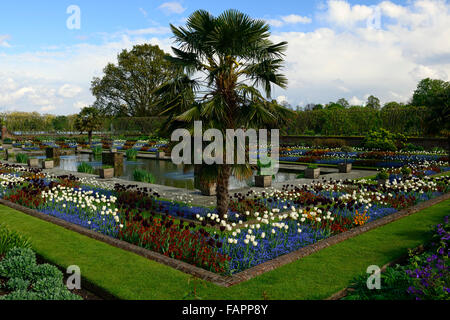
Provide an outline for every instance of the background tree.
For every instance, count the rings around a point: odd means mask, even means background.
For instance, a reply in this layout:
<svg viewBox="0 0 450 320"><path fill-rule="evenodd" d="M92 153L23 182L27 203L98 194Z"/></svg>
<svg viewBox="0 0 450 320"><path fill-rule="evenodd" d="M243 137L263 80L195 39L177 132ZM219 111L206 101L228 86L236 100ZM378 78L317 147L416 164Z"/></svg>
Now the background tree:
<svg viewBox="0 0 450 320"><path fill-rule="evenodd" d="M56 131L67 131L69 128L69 121L67 116L56 116L56 117L52 119L52 121L53 129Z"/></svg>
<svg viewBox="0 0 450 320"><path fill-rule="evenodd" d="M370 97L369 95L366 105L366 107L376 110L380 110L381 106L380 100L376 97L372 95Z"/></svg>
<svg viewBox="0 0 450 320"><path fill-rule="evenodd" d="M155 107L160 98L153 92L158 88L169 80L177 77L180 73L180 69L164 58L166 55L158 46L154 46L147 44L134 46L131 51L123 50L118 56L118 61L117 65L111 63L106 66L104 70L104 74L102 78L94 78L91 86L91 90L96 99L94 106L99 109L105 114L117 116L129 116L142 117L155 115Z"/></svg>
<svg viewBox="0 0 450 320"><path fill-rule="evenodd" d="M91 107L84 107L78 115L75 121L75 128L81 132L88 132L89 146L92 142L92 135L93 131L98 130L102 127L103 122L103 118L101 112L97 108Z"/></svg>
<svg viewBox="0 0 450 320"><path fill-rule="evenodd" d="M393 101L391 102L385 103L382 109L384 110L382 111L390 110L394 110L398 108L404 107L404 105L400 103Z"/></svg>
<svg viewBox="0 0 450 320"><path fill-rule="evenodd" d="M344 98L340 98L342 99L339 99L336 103L344 107L345 108L349 108L350 106L349 102Z"/></svg>
<svg viewBox="0 0 450 320"><path fill-rule="evenodd" d="M428 133L433 134L437 134L443 131L450 130L450 111L449 107L450 101L450 83L442 80L436 80L427 78L420 81L413 95L411 104L415 106L425 106L429 110L426 125Z"/></svg>
<svg viewBox="0 0 450 320"><path fill-rule="evenodd" d="M180 114L181 109L173 108L178 115L173 119L192 125L194 120L202 120L204 129L211 128L220 129L224 135L226 129L279 127L282 117L291 111L264 98L258 88L263 89L269 99L273 84L285 88L288 80L279 72L282 67L284 52L287 46L286 42L274 44L270 39L269 25L261 20L256 20L235 10L227 10L216 18L206 11L200 10L195 12L188 18L186 27L176 27L171 25L175 40L180 48L173 48L175 56L169 60L183 67L189 75L203 75L202 81L195 85L188 85L196 94L196 103ZM226 164L214 166L217 182L217 208L219 215L223 216L228 211L229 197L228 190L230 177L233 169L236 177L247 168ZM178 102L178 108L183 105Z"/></svg>
<svg viewBox="0 0 450 320"><path fill-rule="evenodd" d="M331 102L325 106L325 109L332 110L340 109L344 109L346 108L342 105L338 103L332 102Z"/></svg>

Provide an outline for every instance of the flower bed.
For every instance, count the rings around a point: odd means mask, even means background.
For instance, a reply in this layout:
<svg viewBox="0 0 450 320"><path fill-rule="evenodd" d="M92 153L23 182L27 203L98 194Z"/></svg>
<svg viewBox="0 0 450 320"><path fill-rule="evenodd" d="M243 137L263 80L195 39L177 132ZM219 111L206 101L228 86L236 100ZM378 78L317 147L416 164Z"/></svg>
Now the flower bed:
<svg viewBox="0 0 450 320"><path fill-rule="evenodd" d="M431 243L425 245L424 252L420 253L411 251L407 262L403 265L398 265L387 268L381 276L381 290L369 290L367 287L367 274L356 277L354 283L351 287L351 291L345 299L348 300L420 300L450 300L450 268L448 260L449 256L450 230L449 216L447 216L442 223L436 226L433 230L433 235Z"/></svg>
<svg viewBox="0 0 450 320"><path fill-rule="evenodd" d="M119 185L108 188L93 180L79 179L72 176L51 177L38 169L30 169L17 166L2 165L0 169L0 195L5 199L101 233L155 251L172 258L179 259L210 271L222 274L234 274L311 244L323 239L351 229L448 192L450 177L428 178L425 174L392 181L383 186L364 181L324 181L302 186L286 186L280 190L233 195L231 210L225 217L219 217L214 210L159 198L159 194L150 189Z"/></svg>
<svg viewBox="0 0 450 320"><path fill-rule="evenodd" d="M326 149L316 149L298 148L295 147L291 148L280 148L280 161L291 162L326 164L327 165L336 165L345 161L351 163L355 166L381 168L398 168L407 165L414 165L425 164L436 167L442 167L443 164L449 161L448 155L437 152L423 152L419 153L409 152L364 151L358 151L345 153L338 150Z"/></svg>

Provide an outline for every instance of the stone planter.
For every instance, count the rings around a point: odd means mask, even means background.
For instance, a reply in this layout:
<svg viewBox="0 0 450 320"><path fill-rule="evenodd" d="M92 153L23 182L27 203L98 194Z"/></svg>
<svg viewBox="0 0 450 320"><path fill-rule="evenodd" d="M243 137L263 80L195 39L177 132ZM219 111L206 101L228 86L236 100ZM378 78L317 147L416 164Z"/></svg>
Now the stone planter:
<svg viewBox="0 0 450 320"><path fill-rule="evenodd" d="M339 173L347 173L351 172L352 168L352 164L350 163L344 164L346 163L340 163L342 164L338 164Z"/></svg>
<svg viewBox="0 0 450 320"><path fill-rule="evenodd" d="M50 148L46 148L46 157L49 158L56 159L54 158L59 158L61 154L61 152L60 148L54 148L48 147Z"/></svg>
<svg viewBox="0 0 450 320"><path fill-rule="evenodd" d="M53 169L54 167L54 161L52 160L43 160L42 163L42 169Z"/></svg>
<svg viewBox="0 0 450 320"><path fill-rule="evenodd" d="M269 187L271 187L272 181L272 176L268 175L259 175L255 176L255 186L258 187L264 188Z"/></svg>
<svg viewBox="0 0 450 320"><path fill-rule="evenodd" d="M309 168L308 167L305 171L305 178L310 179L318 179L320 175L320 168L315 169Z"/></svg>
<svg viewBox="0 0 450 320"><path fill-rule="evenodd" d="M117 178L118 177L122 175L124 170L124 154L120 153L104 153L102 156L102 162L104 165L108 165L113 167L114 169L114 174Z"/></svg>
<svg viewBox="0 0 450 320"><path fill-rule="evenodd" d="M118 152L117 148L111 148L110 151L112 153L117 153Z"/></svg>
<svg viewBox="0 0 450 320"><path fill-rule="evenodd" d="M31 167L38 167L39 165L39 159L35 158L29 158L28 161L28 166Z"/></svg>
<svg viewBox="0 0 450 320"><path fill-rule="evenodd" d="M102 168L99 170L99 174L100 178L105 179L110 179L114 177L114 168L108 168L106 169Z"/></svg>
<svg viewBox="0 0 450 320"><path fill-rule="evenodd" d="M165 152L161 151L157 151L156 154L156 158L159 159L163 159L165 156Z"/></svg>

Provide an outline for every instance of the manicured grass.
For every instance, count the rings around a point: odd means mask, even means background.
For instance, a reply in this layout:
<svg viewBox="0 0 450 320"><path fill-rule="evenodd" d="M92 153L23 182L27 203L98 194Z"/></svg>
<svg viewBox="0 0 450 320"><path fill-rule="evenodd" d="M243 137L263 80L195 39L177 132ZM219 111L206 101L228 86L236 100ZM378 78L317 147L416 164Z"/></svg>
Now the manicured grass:
<svg viewBox="0 0 450 320"><path fill-rule="evenodd" d="M405 254L408 248L414 248L428 239L430 227L441 222L443 217L450 214L450 199L425 210L320 251L310 256L257 277L244 283L228 288L219 287L210 283L197 286L198 296L204 299L263 299L264 294L270 299L324 299L347 286L355 275L365 271L369 265L381 266ZM187 283L191 276L139 256L111 246L0 205L0 222L6 223L12 228L31 237L34 249L50 262L66 267L74 264L81 267L82 276L116 296L123 299L182 299L192 286Z"/></svg>

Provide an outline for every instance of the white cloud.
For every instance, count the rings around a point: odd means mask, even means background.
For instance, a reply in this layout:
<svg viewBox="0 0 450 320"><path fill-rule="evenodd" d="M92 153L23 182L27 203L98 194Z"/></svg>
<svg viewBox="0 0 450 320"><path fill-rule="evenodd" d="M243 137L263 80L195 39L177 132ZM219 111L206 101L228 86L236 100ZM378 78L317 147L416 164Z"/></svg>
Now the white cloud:
<svg viewBox="0 0 450 320"><path fill-rule="evenodd" d="M0 47L4 47L8 48L12 46L8 43L7 39L8 40L10 39L10 35L0 35Z"/></svg>
<svg viewBox="0 0 450 320"><path fill-rule="evenodd" d="M353 6L344 0L329 0L326 13L325 13L324 17L329 23L334 24L340 26L350 27L361 21L365 21L371 17L374 12L374 8L369 6L361 5L353 5Z"/></svg>
<svg viewBox="0 0 450 320"><path fill-rule="evenodd" d="M40 111L44 113L48 112L53 111L57 108L56 107L52 105L48 105L48 106L41 107L40 110Z"/></svg>
<svg viewBox="0 0 450 320"><path fill-rule="evenodd" d="M276 99L279 104L288 103L289 103L287 97L283 95L279 96L278 95L277 99Z"/></svg>
<svg viewBox="0 0 450 320"><path fill-rule="evenodd" d="M91 104L95 101L90 91L91 82L94 76L101 76L103 68L109 63L117 63L117 54L124 49L130 49L136 44L150 43L158 46L169 54L172 42L170 38L159 38L148 36L141 32L129 32L137 35L131 35L126 32L122 33L104 36L105 42L97 45L84 43L66 47L61 46L52 50L11 54L0 53L0 111L12 110L29 111L51 111L57 114L71 114L79 112L80 108Z"/></svg>
<svg viewBox="0 0 450 320"><path fill-rule="evenodd" d="M293 14L289 15L280 17L280 19L265 19L265 21L274 27L281 27L285 25L292 24L308 24L312 22L311 18Z"/></svg>
<svg viewBox="0 0 450 320"><path fill-rule="evenodd" d="M340 2L337 6L328 6L322 14L326 17L335 17L339 9L354 23L351 29L337 19L328 21L325 26L308 32L279 32L271 37L275 42L288 41L285 73L289 80L288 90L276 89L273 96L279 101L287 101L294 106L301 103L327 103L344 97L352 104L361 104L370 93L379 97L383 103L390 101L407 102L420 79L427 77L439 78L448 81L450 74L450 42L447 37L450 32L450 3L438 0L416 0L404 6L385 1L379 4L382 14L382 29L368 29L361 19L367 15L366 9L340 1L331 1L327 4ZM102 75L103 68L110 62L115 63L117 54L124 49L130 49L133 45L145 43L157 44L168 54L173 40L163 33L164 29L156 26L152 28L124 31L112 34L104 34L104 42L97 44L82 43L68 47L60 46L36 52L14 53L0 53L0 109L31 111L56 107L50 111L60 114L77 113L81 108L92 104L94 99L89 89L93 77ZM277 19L281 26L297 19L281 17Z"/></svg>
<svg viewBox="0 0 450 320"><path fill-rule="evenodd" d="M362 100L355 96L354 96L348 101L351 106L363 106L365 104L364 100Z"/></svg>
<svg viewBox="0 0 450 320"><path fill-rule="evenodd" d="M337 20L332 21L329 26L309 32L283 32L272 37L274 41L288 41L285 73L289 79L288 90L275 89L275 96L284 95L291 101L305 101L317 103L327 103L343 97L350 101L352 98L364 101L367 94L372 94L380 98L382 102L397 100L405 103L411 96L419 81L427 76L449 81L450 71L450 42L447 37L450 32L450 4L439 0L418 0L404 6L399 6L387 1L380 4L382 15L382 29L370 29L363 23L352 28L335 28ZM325 15L335 17L340 9L351 21L359 21L369 13L364 9L346 4L342 1L330 1ZM334 3L341 5L339 10ZM386 13L390 14L389 20Z"/></svg>
<svg viewBox="0 0 450 320"><path fill-rule="evenodd" d="M183 13L186 9L178 2L166 2L161 5L157 8L159 9L165 13L168 14L179 14Z"/></svg>
<svg viewBox="0 0 450 320"><path fill-rule="evenodd" d="M77 86L68 84L65 84L59 88L58 93L61 96L65 98L73 98L83 91L83 89Z"/></svg>

